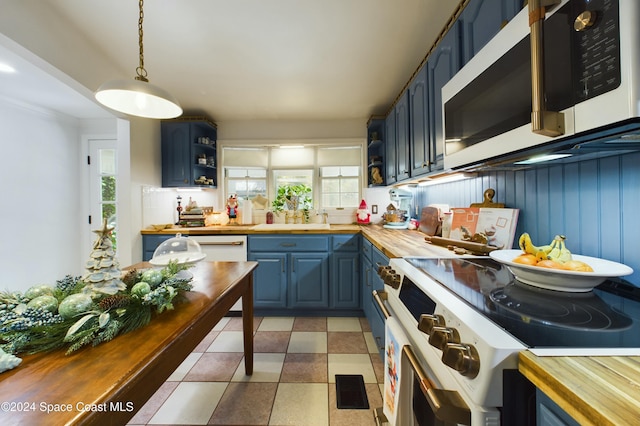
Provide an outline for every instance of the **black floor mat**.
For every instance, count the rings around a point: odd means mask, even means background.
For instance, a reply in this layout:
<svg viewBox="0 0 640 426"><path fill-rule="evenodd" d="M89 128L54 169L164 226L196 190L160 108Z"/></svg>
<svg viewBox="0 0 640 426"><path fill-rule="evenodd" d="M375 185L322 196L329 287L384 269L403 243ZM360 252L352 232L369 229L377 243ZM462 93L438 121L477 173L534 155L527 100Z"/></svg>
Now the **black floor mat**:
<svg viewBox="0 0 640 426"><path fill-rule="evenodd" d="M369 405L364 382L362 375L335 375L337 407L339 409L369 409Z"/></svg>

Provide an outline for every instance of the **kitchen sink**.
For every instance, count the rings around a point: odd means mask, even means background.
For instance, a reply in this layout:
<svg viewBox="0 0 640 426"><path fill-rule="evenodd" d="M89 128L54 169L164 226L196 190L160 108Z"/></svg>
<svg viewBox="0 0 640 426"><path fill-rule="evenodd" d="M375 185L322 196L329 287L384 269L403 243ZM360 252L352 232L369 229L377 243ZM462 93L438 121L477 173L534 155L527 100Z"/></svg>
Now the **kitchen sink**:
<svg viewBox="0 0 640 426"><path fill-rule="evenodd" d="M254 231L272 231L301 230L330 230L330 224L312 223L307 224L262 224L256 225L251 229Z"/></svg>

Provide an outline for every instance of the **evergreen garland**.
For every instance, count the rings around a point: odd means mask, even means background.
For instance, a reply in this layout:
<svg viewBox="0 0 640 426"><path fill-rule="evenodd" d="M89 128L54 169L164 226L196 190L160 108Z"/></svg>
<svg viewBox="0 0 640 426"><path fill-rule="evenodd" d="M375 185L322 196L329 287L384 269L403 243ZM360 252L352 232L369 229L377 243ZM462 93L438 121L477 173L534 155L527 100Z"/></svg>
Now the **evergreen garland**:
<svg viewBox="0 0 640 426"><path fill-rule="evenodd" d="M154 310L158 313L174 308L176 297L192 289L192 276L181 272L190 266L171 262L161 270L130 271L125 274L122 280L126 288L112 295L101 294L94 298L93 303L85 309L70 318L66 318L56 311L59 304L69 296L86 294L86 283L79 277L66 276L56 282L56 287L42 286L34 287L23 294L19 292L0 292L0 349L11 354L30 354L58 349L67 346L67 355L87 345L97 345L111 340L117 336L145 326L151 322ZM58 304L54 307L49 305L41 306L32 301L43 295L54 297ZM136 291L136 285L146 278L149 271L153 271L147 276L157 281L145 292L146 285L141 286L142 291Z"/></svg>

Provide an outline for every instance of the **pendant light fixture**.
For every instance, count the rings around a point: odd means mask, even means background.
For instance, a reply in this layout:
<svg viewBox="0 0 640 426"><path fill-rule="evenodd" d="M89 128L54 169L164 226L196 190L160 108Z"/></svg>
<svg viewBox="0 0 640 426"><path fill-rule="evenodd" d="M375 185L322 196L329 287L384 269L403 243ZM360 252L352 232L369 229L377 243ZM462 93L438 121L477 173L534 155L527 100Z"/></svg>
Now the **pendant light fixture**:
<svg viewBox="0 0 640 426"><path fill-rule="evenodd" d="M114 80L106 82L96 91L95 96L100 103L114 110L134 116L157 119L166 119L178 117L182 114L182 109L176 99L165 90L149 83L147 77L147 72L144 67L143 42L143 0L139 0L139 21L138 25L139 39L139 65L136 69L137 75L134 80Z"/></svg>

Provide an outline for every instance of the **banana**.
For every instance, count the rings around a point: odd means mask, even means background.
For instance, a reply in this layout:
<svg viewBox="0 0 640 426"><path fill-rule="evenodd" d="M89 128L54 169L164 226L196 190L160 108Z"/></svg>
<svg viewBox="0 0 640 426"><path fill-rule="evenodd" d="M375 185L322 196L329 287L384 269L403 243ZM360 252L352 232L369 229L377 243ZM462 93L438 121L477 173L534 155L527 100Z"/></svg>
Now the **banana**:
<svg viewBox="0 0 640 426"><path fill-rule="evenodd" d="M565 241L566 237L565 237L561 235L560 238L561 238L560 242L561 246L559 258L559 261L563 263L570 261L572 258L571 252L566 248Z"/></svg>
<svg viewBox="0 0 640 426"><path fill-rule="evenodd" d="M555 240L551 242L551 244L544 246L538 247L533 244L529 234L524 232L519 239L519 246L522 251L528 254L531 254L537 257L539 253L542 252L546 255L552 250Z"/></svg>

